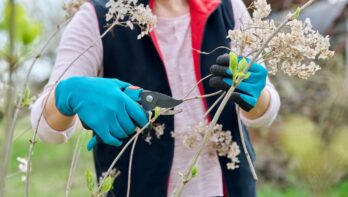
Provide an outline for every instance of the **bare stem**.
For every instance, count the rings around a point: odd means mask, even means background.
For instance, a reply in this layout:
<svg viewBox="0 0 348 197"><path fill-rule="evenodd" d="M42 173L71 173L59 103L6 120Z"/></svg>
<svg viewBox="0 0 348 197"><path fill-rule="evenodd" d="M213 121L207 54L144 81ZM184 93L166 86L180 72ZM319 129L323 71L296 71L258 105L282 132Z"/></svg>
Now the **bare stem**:
<svg viewBox="0 0 348 197"><path fill-rule="evenodd" d="M183 99L183 102L197 99L207 98L221 94L221 93L224 91L220 90L213 93L204 95L202 95L190 97Z"/></svg>
<svg viewBox="0 0 348 197"><path fill-rule="evenodd" d="M201 54L208 55L209 55L213 53L219 49L225 49L229 51L231 51L231 49L227 47L223 46L220 46L208 52L201 51L196 49L192 49L195 51Z"/></svg>
<svg viewBox="0 0 348 197"><path fill-rule="evenodd" d="M9 51L7 59L8 63L8 77L6 94L5 103L5 138L3 147L2 152L3 157L2 158L2 162L0 170L0 196L4 196L5 192L5 188L6 182L5 180L7 175L9 162L11 154L12 143L12 139L14 134L9 128L11 127L10 124L12 120L13 104L12 106L13 92L12 88L13 84L13 74L15 63L15 24L15 4L14 0L10 0L9 3L10 18L9 19Z"/></svg>
<svg viewBox="0 0 348 197"><path fill-rule="evenodd" d="M215 108L215 107L224 97L226 93L227 92L223 92L220 96L211 106L205 113L203 116L204 119L209 113L210 113L213 108Z"/></svg>
<svg viewBox="0 0 348 197"><path fill-rule="evenodd" d="M220 116L228 101L238 85L242 80L242 78L237 78L236 83L232 86L231 86L226 95L222 101L209 125L208 130L204 136L203 140L195 154L189 164L181 179L180 183L177 188L171 196L180 197L186 184L189 179L192 170L196 164L203 150L208 142L212 132ZM291 20L295 19L295 13L294 13L289 17L280 25L277 28L268 38L262 45L260 49L249 63L247 67L245 68L244 73L247 73L250 67L263 51L271 40L272 40L274 36L278 34L283 27ZM257 177L252 163L249 154L246 154L247 159L253 173L255 180ZM300 12L305 8L316 0L310 0L300 8ZM243 145L244 151L247 151L244 143ZM241 136L244 142L244 137L242 132Z"/></svg>
<svg viewBox="0 0 348 197"><path fill-rule="evenodd" d="M137 136L134 141L132 146L130 155L129 164L128 174L127 193L127 197L129 197L130 196L131 182L132 165L133 158L136 144L138 139L138 136Z"/></svg>
<svg viewBox="0 0 348 197"><path fill-rule="evenodd" d="M146 128L150 125L153 120L154 122L154 119L151 119L146 125L135 133L132 137L125 145L113 161L106 172L105 175L101 181L100 180L99 186L97 192L98 193L100 193L101 186L102 186L105 180L109 175L115 165L119 159L123 154L130 144L142 133L145 129Z"/></svg>
<svg viewBox="0 0 348 197"><path fill-rule="evenodd" d="M205 80L211 77L213 75L211 74L208 75L199 80L188 92L184 97L183 99L187 98L194 90L197 86Z"/></svg>
<svg viewBox="0 0 348 197"><path fill-rule="evenodd" d="M74 173L76 168L80 153L83 143L84 142L87 135L87 132L84 133L85 134L83 138L82 143L80 143L81 136L82 136L84 129L80 129L79 134L77 140L75 144L74 150L71 162L69 173L66 187L66 191L65 196L68 197L69 195L70 189L71 191L71 186Z"/></svg>
<svg viewBox="0 0 348 197"><path fill-rule="evenodd" d="M62 73L58 78L54 85L55 86L57 85L59 81L64 75L81 56L82 56L90 49L101 39L115 26L118 24L113 24L106 30L105 31L100 37L93 41L91 45L90 45L76 57ZM36 125L35 131L30 141L30 145L28 155L28 163L32 162L31 161L33 149L36 142L37 133L39 125L43 115L44 110L43 109L39 117L37 127ZM27 167L26 181L25 188L25 197L28 197L29 189L30 173L30 169L31 168ZM49 92L47 98L49 97L49 96L55 88L53 86L52 88ZM48 99L46 99L44 103L44 106L46 106Z"/></svg>
<svg viewBox="0 0 348 197"><path fill-rule="evenodd" d="M24 95L25 95L26 88L27 88L30 76L31 73L33 68L38 60L43 54L46 49L53 38L58 34L62 27L63 27L70 22L71 18L69 18L62 23L58 25L57 26L55 31L51 34L42 47L39 51L35 56L33 61L29 68L29 69L26 75L20 96L16 106L16 110L14 114L11 126L11 131L13 131L15 129L16 121L18 117L19 112L22 105Z"/></svg>
<svg viewBox="0 0 348 197"><path fill-rule="evenodd" d="M15 172L6 176L6 179L10 179L11 178L19 175L23 173L20 171L16 171L18 172Z"/></svg>
<svg viewBox="0 0 348 197"><path fill-rule="evenodd" d="M21 134L19 134L13 138L13 142L22 137L23 135L24 137L24 133L25 134L31 130L32 128L33 127L29 126L24 130L19 133Z"/></svg>
<svg viewBox="0 0 348 197"><path fill-rule="evenodd" d="M246 157L251 170L253 176L255 180L258 180L258 178L254 167L253 166L252 160L249 153L245 143L244 134L242 128L242 124L240 118L240 114L239 109L241 109L237 106L236 105L236 110L238 122L238 127L241 140L242 144L242 146L244 153Z"/></svg>
<svg viewBox="0 0 348 197"><path fill-rule="evenodd" d="M4 164L2 165L6 166L9 165L4 163L8 163L12 145L13 140L13 136L16 124L20 109L22 105L23 98L25 94L26 88L27 88L31 72L38 59L40 58L50 42L57 34L61 28L63 26L68 23L71 20L69 19L65 21L62 24L58 25L56 31L51 34L45 43L41 48L38 53L35 57L32 63L29 68L29 70L26 75L22 89L22 91L17 102L16 108L12 118L9 122L10 126L7 133L11 134L7 139L5 143L6 143L6 152L4 160L3 158ZM12 113L9 115L12 116Z"/></svg>

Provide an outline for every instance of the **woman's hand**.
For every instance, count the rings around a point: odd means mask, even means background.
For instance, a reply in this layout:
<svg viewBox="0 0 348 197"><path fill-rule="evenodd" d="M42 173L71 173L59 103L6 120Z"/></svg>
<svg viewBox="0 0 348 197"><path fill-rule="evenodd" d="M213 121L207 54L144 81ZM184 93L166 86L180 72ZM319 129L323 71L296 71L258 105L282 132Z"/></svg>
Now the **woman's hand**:
<svg viewBox="0 0 348 197"><path fill-rule="evenodd" d="M132 85L116 79L81 77L73 77L62 81L57 85L56 92L56 106L60 113L66 116L72 116L77 114L82 122L95 132L103 141L105 143L110 145L119 146L122 144L122 139L126 138L135 131L136 125L143 126L148 122L148 118L139 104L126 94L122 90ZM90 141L87 146L88 150L91 150L97 142L95 135Z"/></svg>
<svg viewBox="0 0 348 197"><path fill-rule="evenodd" d="M237 104L245 111L249 111L253 109L257 104L261 94L266 84L267 71L264 67L257 63L253 63L249 70L250 74L249 78L245 79L240 83L235 91L231 97L232 100ZM210 80L210 86L214 88L227 91L233 83L232 79L233 75L229 68L229 54L225 54L218 57L216 61L216 64L211 66L210 70L213 76ZM237 58L239 62L242 58Z"/></svg>

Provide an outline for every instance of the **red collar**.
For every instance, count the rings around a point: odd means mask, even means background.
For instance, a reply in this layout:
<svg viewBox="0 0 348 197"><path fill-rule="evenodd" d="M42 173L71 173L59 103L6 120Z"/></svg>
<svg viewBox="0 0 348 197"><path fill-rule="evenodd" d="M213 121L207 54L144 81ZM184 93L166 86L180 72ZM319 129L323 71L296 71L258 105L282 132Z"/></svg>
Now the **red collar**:
<svg viewBox="0 0 348 197"><path fill-rule="evenodd" d="M219 5L221 2L221 0L189 0L189 2L191 10L195 10L195 11L200 13L203 14L207 15L216 9L217 5ZM156 0L150 0L149 5L151 9L153 9L154 1Z"/></svg>
<svg viewBox="0 0 348 197"><path fill-rule="evenodd" d="M194 13L191 11L199 12L201 14L206 15L210 15L217 7L221 2L221 0L189 0L190 5L191 13Z"/></svg>
<svg viewBox="0 0 348 197"><path fill-rule="evenodd" d="M221 3L221 0L189 0L190 7L191 23L192 46L193 49L201 50L202 43L203 39L205 26L209 16L210 16ZM197 51L193 50L193 55L195 75L197 81L201 80L200 63L200 55ZM150 36L151 36L153 42L161 58L163 63L163 57L154 32L151 32ZM205 94L204 93L203 87L202 83L198 86L201 95ZM149 7L153 8L155 0L150 0ZM204 105L206 109L208 109L206 101L204 99Z"/></svg>

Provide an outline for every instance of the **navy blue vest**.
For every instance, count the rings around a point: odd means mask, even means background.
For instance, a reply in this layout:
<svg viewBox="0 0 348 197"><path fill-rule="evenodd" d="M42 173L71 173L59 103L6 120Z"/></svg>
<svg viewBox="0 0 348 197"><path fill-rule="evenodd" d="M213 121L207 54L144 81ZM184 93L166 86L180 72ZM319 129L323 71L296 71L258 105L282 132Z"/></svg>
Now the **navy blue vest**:
<svg viewBox="0 0 348 197"><path fill-rule="evenodd" d="M148 90L157 91L171 96L171 91L163 62L154 38L149 36L137 40L139 29L132 30L122 27L116 27L102 39L104 74L104 78L117 78ZM174 118L167 116L158 118L158 123L164 123L166 127L164 135L159 140L153 135L151 145L144 141L145 136L140 137L135 148L132 171L131 192L131 197L166 197L168 182L173 156L174 140L169 133L174 130ZM199 50L209 51L219 46L229 46L229 42L226 38L227 31L234 28L233 12L230 0L222 0L206 17L206 21L200 20L202 12L197 12L193 6L201 4L200 0L190 0L191 20L191 29L193 38L193 46L198 43ZM227 170L226 165L228 159L224 157L218 157L223 173L225 196L248 197L256 196L256 184L243 151L239 156L240 168L233 170ZM114 147L99 143L94 149L94 160L98 177L106 171L122 147ZM116 164L116 169L121 171L121 175L115 180L114 187L108 196L126 196L130 147ZM218 123L223 125L223 130L231 130L234 139L242 149L238 127L238 123L234 103L229 101ZM196 78L210 74L209 67L214 64L216 57L227 51L220 50L210 55L203 55L195 54ZM100 33L105 32L106 26L105 15L108 11L105 7L106 0L93 0L99 23ZM254 160L254 152L244 125L243 130L248 150ZM200 88L206 94L213 92L206 80ZM218 97L207 98L205 104L209 107ZM194 32L203 27L201 36ZM139 0L140 3L149 4L148 0ZM215 114L215 110L211 110L211 117Z"/></svg>

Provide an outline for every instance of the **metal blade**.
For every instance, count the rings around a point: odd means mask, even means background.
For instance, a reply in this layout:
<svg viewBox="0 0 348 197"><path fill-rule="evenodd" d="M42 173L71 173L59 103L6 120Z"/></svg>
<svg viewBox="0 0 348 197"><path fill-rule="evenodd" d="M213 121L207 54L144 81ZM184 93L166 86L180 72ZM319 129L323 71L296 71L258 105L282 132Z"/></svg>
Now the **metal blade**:
<svg viewBox="0 0 348 197"><path fill-rule="evenodd" d="M178 100L171 97L167 95L156 92L154 92L154 94L157 98L158 99L156 105L157 106L163 108L173 108L178 105L182 103L183 102L182 100Z"/></svg>
<svg viewBox="0 0 348 197"><path fill-rule="evenodd" d="M182 100L177 100L167 95L157 92L148 91L144 90L141 94L141 97L140 102L144 109L147 110L151 110L158 106L158 107L165 108L172 108L182 103Z"/></svg>

